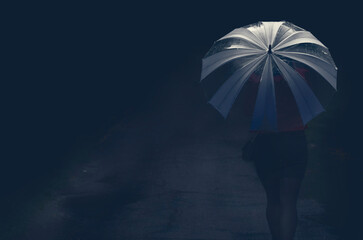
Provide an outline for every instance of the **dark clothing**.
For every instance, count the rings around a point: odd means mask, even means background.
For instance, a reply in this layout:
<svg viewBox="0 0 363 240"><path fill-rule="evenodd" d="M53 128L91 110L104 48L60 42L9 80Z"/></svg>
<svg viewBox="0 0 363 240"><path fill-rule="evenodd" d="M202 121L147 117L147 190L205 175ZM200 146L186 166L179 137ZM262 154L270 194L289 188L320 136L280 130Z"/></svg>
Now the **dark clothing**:
<svg viewBox="0 0 363 240"><path fill-rule="evenodd" d="M260 133L254 141L253 146L251 159L255 165L256 171L260 179L266 179L270 177L276 177L280 178L285 177L293 177L302 179L304 176L307 164L307 144L304 131L293 131L289 132L267 133Z"/></svg>

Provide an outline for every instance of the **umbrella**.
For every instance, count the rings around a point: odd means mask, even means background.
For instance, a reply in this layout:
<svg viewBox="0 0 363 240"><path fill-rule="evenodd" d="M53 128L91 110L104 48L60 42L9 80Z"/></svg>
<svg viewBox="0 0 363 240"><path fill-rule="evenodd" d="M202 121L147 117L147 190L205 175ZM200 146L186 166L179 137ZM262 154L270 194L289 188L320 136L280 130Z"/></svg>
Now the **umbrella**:
<svg viewBox="0 0 363 240"><path fill-rule="evenodd" d="M250 99L253 103L253 109L251 125L251 130L257 130L280 131L283 127L284 119L296 119L304 126L312 119L325 110L323 106L321 96L324 91L337 91L337 68L327 47L309 32L287 21L271 22L264 21L238 28L229 33L215 42L202 61L201 81L205 89L209 90L209 103L221 113L223 117L227 118L233 104L243 88L254 82L257 86L255 96ZM296 106L298 118L294 117L291 111L286 107L287 102ZM320 88L315 87L321 80L312 77L314 73L322 79L325 83L319 83ZM285 100L280 94L293 96ZM287 87L285 91L280 90L284 83ZM212 80L213 73L218 80Z"/></svg>

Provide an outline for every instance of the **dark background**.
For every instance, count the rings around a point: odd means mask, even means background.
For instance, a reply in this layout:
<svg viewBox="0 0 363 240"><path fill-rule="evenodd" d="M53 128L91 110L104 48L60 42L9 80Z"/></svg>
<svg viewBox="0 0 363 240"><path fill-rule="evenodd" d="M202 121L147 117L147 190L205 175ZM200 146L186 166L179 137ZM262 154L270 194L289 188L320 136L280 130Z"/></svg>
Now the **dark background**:
<svg viewBox="0 0 363 240"><path fill-rule="evenodd" d="M210 48L214 41L235 28L262 20L287 20L310 31L329 48L338 68L338 84L339 114L334 123L339 146L350 156L345 164L346 170L345 202L347 211L343 231L351 239L357 239L361 225L362 183L363 179L360 149L362 127L361 106L363 102L361 96L362 82L359 61L361 43L358 8L347 3L326 5L300 3L296 5L258 2L247 4L243 1L229 3L224 2L216 3L180 5L175 3L161 4L139 2L123 4L98 3L19 5L12 9L12 14L6 18L4 35L6 55L3 71L8 73L2 80L3 155L1 159L2 221L6 222L15 213L19 204L34 196L44 187L44 183L52 180L62 168L68 164L64 158L80 149L91 145L112 125L130 119L152 115L155 109L168 102L170 89L184 91L180 96L189 97L186 90L200 91L197 81L200 75L201 62L199 58ZM193 70L193 79L170 80L174 73Z"/></svg>

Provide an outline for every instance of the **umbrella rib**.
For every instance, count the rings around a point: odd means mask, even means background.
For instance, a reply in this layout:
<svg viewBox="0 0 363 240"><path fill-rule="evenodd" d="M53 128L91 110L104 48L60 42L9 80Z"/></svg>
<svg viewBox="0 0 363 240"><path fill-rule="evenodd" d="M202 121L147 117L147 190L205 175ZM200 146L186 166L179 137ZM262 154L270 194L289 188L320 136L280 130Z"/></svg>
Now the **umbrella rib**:
<svg viewBox="0 0 363 240"><path fill-rule="evenodd" d="M250 32L252 34L260 41L261 45L261 48L262 46L264 50L268 50L268 46L261 37L262 36L258 36L257 34L250 30L246 28L246 30Z"/></svg>
<svg viewBox="0 0 363 240"><path fill-rule="evenodd" d="M277 57L273 56L274 61L278 67L278 68L285 80L288 84L292 92L299 109L300 115L305 125L309 121L314 117L323 111L324 109L315 95L310 88L306 82L298 72L282 60Z"/></svg>
<svg viewBox="0 0 363 240"><path fill-rule="evenodd" d="M307 31L298 31L291 34L277 44L274 48L275 51L286 47L303 43L311 43L319 45L325 48L328 48L324 45L309 32Z"/></svg>
<svg viewBox="0 0 363 240"><path fill-rule="evenodd" d="M236 44L232 45L228 47L224 48L227 49L236 49L251 50L256 50L253 48L248 47L241 45L243 44Z"/></svg>
<svg viewBox="0 0 363 240"><path fill-rule="evenodd" d="M282 29L281 27L282 25L280 27L279 31L281 29L281 31L284 31L280 33L281 34L280 39L283 39L281 40L285 39L291 35L292 33L288 34L288 33L291 29L289 28L285 28L285 30ZM279 42L275 42L277 41L276 38L272 46L274 50L277 45L278 44L282 41L280 40ZM284 37L287 33L288 35L289 36ZM277 34L276 35L277 37Z"/></svg>
<svg viewBox="0 0 363 240"><path fill-rule="evenodd" d="M245 28L241 27L241 28L236 29L231 32L223 37L217 40L218 41L229 38L239 38L247 40L249 42L257 47L262 50L266 50L265 49L263 42L254 34L249 30Z"/></svg>
<svg viewBox="0 0 363 240"><path fill-rule="evenodd" d="M334 89L336 89L336 81L337 71L336 67L331 64L326 62L320 58L317 57L313 55L302 53L282 52L278 51L280 52L274 52L277 54L291 59L302 63L310 67L320 74L321 76L325 78Z"/></svg>
<svg viewBox="0 0 363 240"><path fill-rule="evenodd" d="M272 48L273 47L275 46L275 42L276 40L277 34L280 30L282 26L285 22L283 21L276 30L276 31L270 44L271 44Z"/></svg>
<svg viewBox="0 0 363 240"><path fill-rule="evenodd" d="M264 52L256 50L246 51L248 50L234 50L232 51L222 51L204 59L203 60L203 64L201 76L201 81L207 77L208 75L221 66L229 62L230 61L240 58L250 56L263 54Z"/></svg>
<svg viewBox="0 0 363 240"><path fill-rule="evenodd" d="M288 51L278 50L273 53L275 53L281 55L286 55L287 58L287 55L291 55L294 56L294 55L298 57L298 56L303 55L309 57L316 58L320 60L325 62L327 64L333 66L332 63L325 59L315 55L303 52L296 52ZM335 69L335 65L334 63L334 67Z"/></svg>
<svg viewBox="0 0 363 240"><path fill-rule="evenodd" d="M263 22L265 34L267 37L267 43L268 47L270 45L272 46L275 40L277 33L281 26L284 22Z"/></svg>
<svg viewBox="0 0 363 240"><path fill-rule="evenodd" d="M234 73L231 77L227 79L210 100L209 103L217 109L222 115L222 116L226 118L237 96L247 80L252 73L266 57L266 54L248 62L245 66L244 66L236 71Z"/></svg>
<svg viewBox="0 0 363 240"><path fill-rule="evenodd" d="M274 79L273 75L271 55L269 54L264 67L261 77L260 83L258 89L257 98L251 125L251 130L257 130L261 128L261 125L265 123L263 121L267 120L268 126L270 129L264 129L267 130L277 130L276 105L275 93L274 84ZM272 106L267 107L267 104L271 104Z"/></svg>

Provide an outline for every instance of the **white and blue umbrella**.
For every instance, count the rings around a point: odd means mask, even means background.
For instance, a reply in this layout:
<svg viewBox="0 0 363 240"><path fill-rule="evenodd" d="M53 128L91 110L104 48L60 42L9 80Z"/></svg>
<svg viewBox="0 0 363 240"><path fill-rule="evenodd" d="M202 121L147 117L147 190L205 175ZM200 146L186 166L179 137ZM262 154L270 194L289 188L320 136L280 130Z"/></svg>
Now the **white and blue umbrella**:
<svg viewBox="0 0 363 240"><path fill-rule="evenodd" d="M293 96L302 122L305 126L312 119L325 110L314 91L310 87L306 78L298 70L296 66L304 66L310 71L314 71L324 79L329 87L336 91L337 79L337 68L329 52L328 48L309 32L291 23L284 21L277 22L260 22L236 29L216 41L203 59L201 77L202 83L208 85L208 78L217 70L229 64L229 74L222 76L223 80L210 97L209 102L215 108L226 118L232 106L245 84L250 79L252 74L259 76L257 94L252 117L251 130L268 130L277 131L278 122L274 74L278 73L287 84Z"/></svg>

